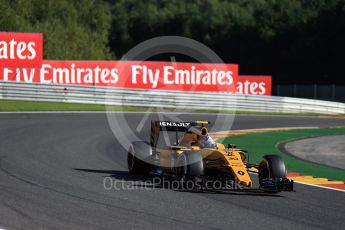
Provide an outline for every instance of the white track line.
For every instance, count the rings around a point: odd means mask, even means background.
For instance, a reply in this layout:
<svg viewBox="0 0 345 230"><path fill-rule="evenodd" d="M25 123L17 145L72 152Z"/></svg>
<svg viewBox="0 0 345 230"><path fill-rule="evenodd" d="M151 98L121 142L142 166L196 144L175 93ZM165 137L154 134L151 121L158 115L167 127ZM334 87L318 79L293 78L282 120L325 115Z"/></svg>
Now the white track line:
<svg viewBox="0 0 345 230"><path fill-rule="evenodd" d="M306 185L320 188L332 190L343 192L345 192L345 190L335 188L322 186L321 185L311 184L306 183L297 181L293 181L296 183Z"/></svg>

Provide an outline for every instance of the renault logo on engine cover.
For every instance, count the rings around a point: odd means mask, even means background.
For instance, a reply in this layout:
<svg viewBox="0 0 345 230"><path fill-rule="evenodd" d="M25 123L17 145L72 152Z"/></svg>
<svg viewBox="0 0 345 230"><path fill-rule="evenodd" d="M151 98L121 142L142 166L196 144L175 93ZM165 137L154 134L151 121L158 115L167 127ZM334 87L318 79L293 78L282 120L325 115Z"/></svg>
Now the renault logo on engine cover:
<svg viewBox="0 0 345 230"><path fill-rule="evenodd" d="M160 126L164 126L179 127L188 127L190 124L190 122L178 122L180 123L174 122L170 122L162 121L164 122L160 122Z"/></svg>

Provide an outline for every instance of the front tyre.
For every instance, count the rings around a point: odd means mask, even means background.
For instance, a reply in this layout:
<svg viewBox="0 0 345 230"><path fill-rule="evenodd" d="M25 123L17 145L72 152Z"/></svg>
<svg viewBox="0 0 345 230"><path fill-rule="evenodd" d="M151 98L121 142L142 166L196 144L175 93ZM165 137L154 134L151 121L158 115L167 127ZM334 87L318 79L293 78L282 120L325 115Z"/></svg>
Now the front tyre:
<svg viewBox="0 0 345 230"><path fill-rule="evenodd" d="M186 151L184 152L178 156L175 162L175 175L176 179L180 181L182 183L180 185L183 190L200 190L202 187L202 179L205 174L205 165L202 157L200 153L199 152L191 151Z"/></svg>
<svg viewBox="0 0 345 230"><path fill-rule="evenodd" d="M276 155L265 155L263 160L260 162L259 169L259 181L260 187L269 192L279 192L283 190L284 190L284 186L287 180L287 173L284 161L283 160L280 156Z"/></svg>

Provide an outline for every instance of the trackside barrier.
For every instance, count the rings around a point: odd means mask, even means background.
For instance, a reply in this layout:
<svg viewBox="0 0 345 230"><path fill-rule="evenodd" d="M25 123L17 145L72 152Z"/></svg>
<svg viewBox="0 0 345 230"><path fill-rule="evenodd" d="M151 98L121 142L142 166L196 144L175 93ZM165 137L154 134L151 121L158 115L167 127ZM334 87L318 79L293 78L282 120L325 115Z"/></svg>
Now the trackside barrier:
<svg viewBox="0 0 345 230"><path fill-rule="evenodd" d="M173 91L153 90L149 91L145 90L125 89L84 86L23 83L9 82L0 81L0 99L44 101L59 102L87 103L92 104L120 105L129 106L154 107L196 109L216 109L236 111L273 112L306 113L335 114L345 114L345 103L331 102L318 100L283 97L244 95L238 95L222 93L187 92Z"/></svg>

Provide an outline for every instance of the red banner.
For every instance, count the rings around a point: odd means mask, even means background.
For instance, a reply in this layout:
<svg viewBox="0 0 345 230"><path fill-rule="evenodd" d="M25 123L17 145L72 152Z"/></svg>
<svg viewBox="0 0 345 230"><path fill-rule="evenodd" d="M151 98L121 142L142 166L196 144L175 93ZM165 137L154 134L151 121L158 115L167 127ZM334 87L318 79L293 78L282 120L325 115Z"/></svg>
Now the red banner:
<svg viewBox="0 0 345 230"><path fill-rule="evenodd" d="M236 84L236 90L238 94L253 95L265 95L269 96L272 95L272 77L270 76L242 76L242 75L238 77L238 81Z"/></svg>
<svg viewBox="0 0 345 230"><path fill-rule="evenodd" d="M129 88L171 90L196 91L223 92L231 92L235 93L235 86L238 76L238 65L234 64L210 64L188 63L154 62L141 61L43 61L41 68L4 68L0 76L0 80L8 81L27 82L54 84L65 84L103 86L125 88Z"/></svg>
<svg viewBox="0 0 345 230"><path fill-rule="evenodd" d="M271 95L272 81L271 76L238 76L238 64L232 64L178 63L165 62L131 61L42 61L43 55L43 34L29 33L0 32L0 81L10 81L34 83L83 85L92 86L127 88L153 90L157 89L164 90L223 92L238 94L267 95Z"/></svg>
<svg viewBox="0 0 345 230"><path fill-rule="evenodd" d="M0 32L0 67L39 67L42 65L43 51L43 38L42 34L36 33L22 33L4 32Z"/></svg>

